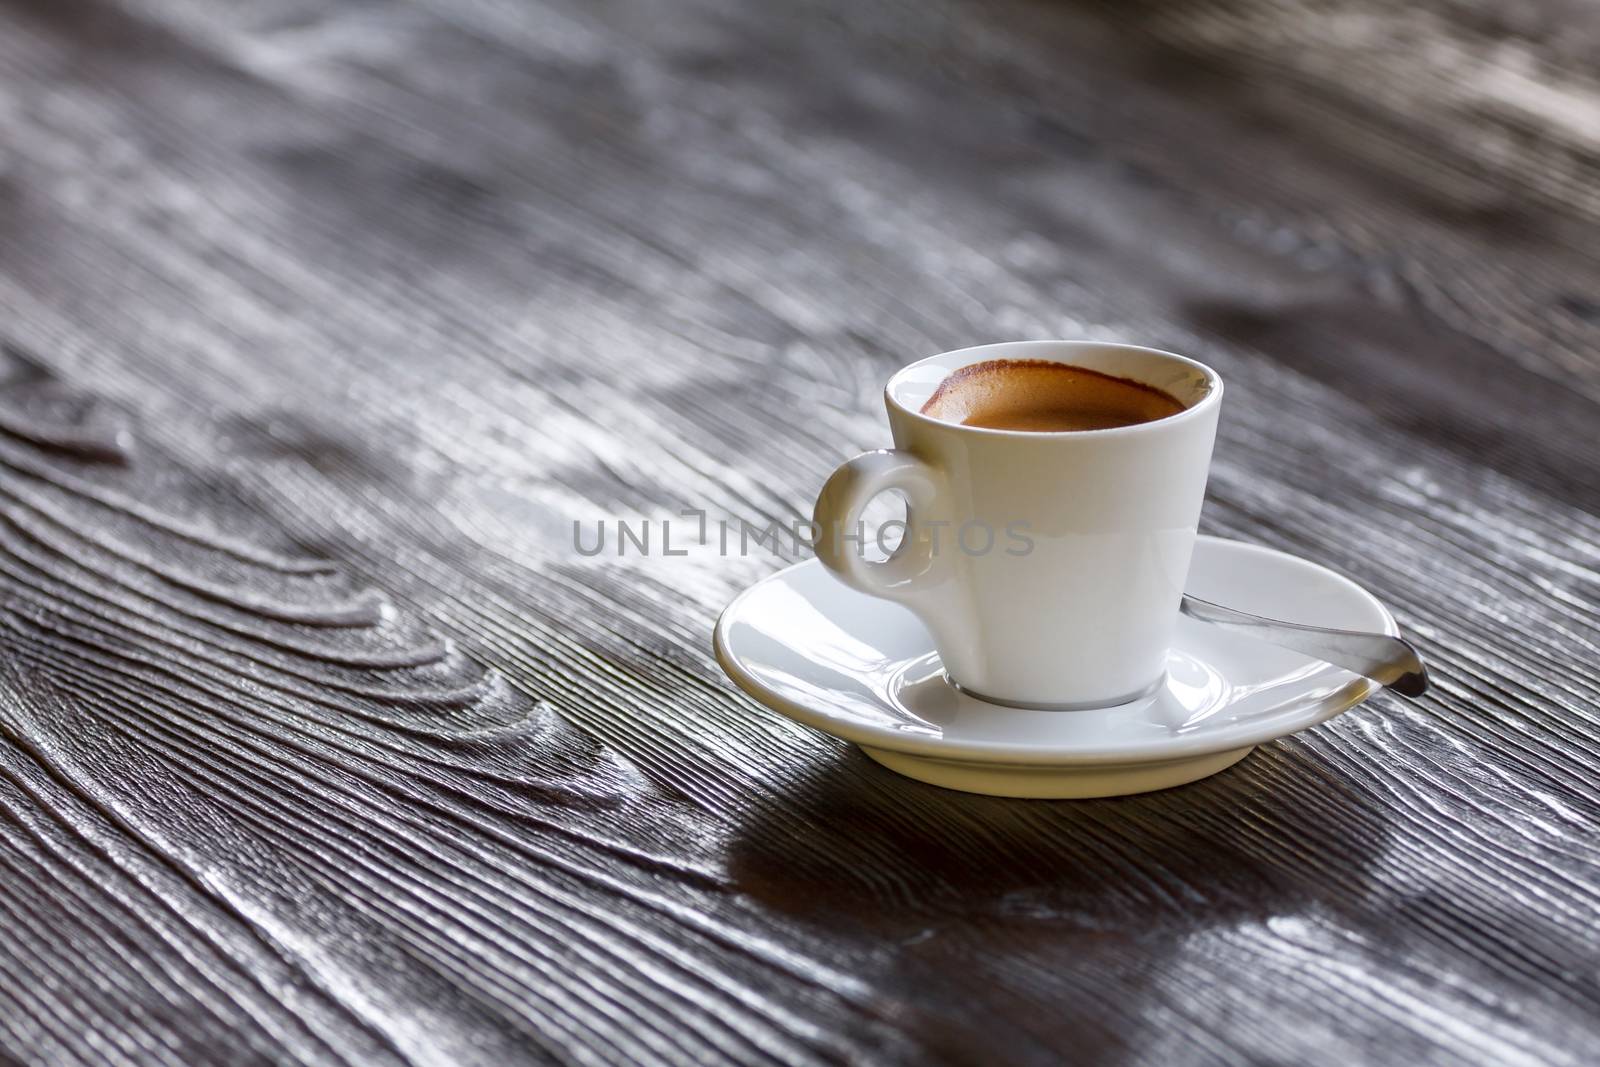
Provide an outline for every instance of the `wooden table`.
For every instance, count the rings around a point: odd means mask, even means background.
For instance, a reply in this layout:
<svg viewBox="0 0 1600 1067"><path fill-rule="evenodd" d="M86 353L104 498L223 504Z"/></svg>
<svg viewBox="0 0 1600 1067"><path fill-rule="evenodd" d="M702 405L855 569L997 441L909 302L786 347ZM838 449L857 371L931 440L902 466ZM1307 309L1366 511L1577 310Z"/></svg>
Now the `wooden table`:
<svg viewBox="0 0 1600 1067"><path fill-rule="evenodd" d="M1592 4L1471 0L1227 0L1097 5L1004 0L223 2L219 0L43 0L0 5L0 933L0 1059L45 1064L836 1062L1106 1064L1595 1063L1600 1051L1600 124L1600 14ZM1200 356L1230 382L1204 529L1310 556L1378 590L1432 661L1437 689L1417 705L1383 697L1189 788L1106 802L1016 802L957 795L904 780L743 698L715 668L708 632L723 603L785 561L768 553L582 557L571 523L680 514L790 522L842 457L885 442L880 382L910 358L991 339L1127 338Z"/></svg>

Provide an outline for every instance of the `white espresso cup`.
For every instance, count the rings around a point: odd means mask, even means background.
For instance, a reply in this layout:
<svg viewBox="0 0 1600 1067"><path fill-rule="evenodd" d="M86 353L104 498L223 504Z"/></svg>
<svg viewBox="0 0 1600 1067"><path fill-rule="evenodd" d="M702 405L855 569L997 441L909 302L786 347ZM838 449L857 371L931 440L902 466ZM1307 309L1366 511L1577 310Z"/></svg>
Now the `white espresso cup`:
<svg viewBox="0 0 1600 1067"><path fill-rule="evenodd" d="M835 470L816 502L817 555L837 577L861 592L903 603L927 625L950 682L977 698L999 704L1055 711L1105 707L1145 697L1160 688L1197 530L1223 390L1218 374L1195 360L1150 348L1085 341L1030 341L980 346L936 355L905 367L891 378L884 393L895 449L863 453ZM1111 429L1041 432L978 428L923 415L920 410L949 373L973 364L1002 359L1057 361L1156 387L1180 402L1185 410L1165 418ZM862 526L862 510L880 493L898 490L908 500L907 528L899 546L887 560L869 560L861 548L874 540Z"/></svg>

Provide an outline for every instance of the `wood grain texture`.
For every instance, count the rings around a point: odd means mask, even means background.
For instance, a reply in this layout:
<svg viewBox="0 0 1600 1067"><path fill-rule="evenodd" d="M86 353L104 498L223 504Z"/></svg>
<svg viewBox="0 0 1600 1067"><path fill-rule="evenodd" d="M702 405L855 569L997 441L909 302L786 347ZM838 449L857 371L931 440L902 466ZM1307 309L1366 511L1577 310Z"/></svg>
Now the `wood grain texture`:
<svg viewBox="0 0 1600 1067"><path fill-rule="evenodd" d="M13 2L0 11L0 1060L27 1063L1402 1063L1591 1064L1600 1053L1600 636L1600 90L1595 9L1576 2L1200 0L1130 4L856 0L749 6L718 0ZM579 556L570 525L604 518L792 520L842 457L886 442L877 391L890 370L916 356L989 339L1112 336L1195 353L1230 382L1204 528L1326 561L1380 592L1428 655L1438 687L1419 705L1381 698L1185 789L1108 802L1032 803L959 796L907 781L750 703L720 678L707 645L720 606L781 561L764 555Z"/></svg>

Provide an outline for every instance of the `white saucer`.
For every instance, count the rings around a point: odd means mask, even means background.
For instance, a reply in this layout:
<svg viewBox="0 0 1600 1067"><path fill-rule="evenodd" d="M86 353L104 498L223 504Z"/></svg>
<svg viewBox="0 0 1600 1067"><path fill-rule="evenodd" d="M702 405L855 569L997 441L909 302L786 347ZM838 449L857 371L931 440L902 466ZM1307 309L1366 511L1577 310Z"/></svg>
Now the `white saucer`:
<svg viewBox="0 0 1600 1067"><path fill-rule="evenodd" d="M713 638L718 661L740 688L782 715L857 745L880 764L915 779L967 792L1016 797L1079 798L1129 794L1181 785L1220 771L1246 756L1254 746L1324 722L1366 699L1381 686L1343 669L1181 617L1164 687L1154 696L1121 706L1088 711L1030 711L987 704L949 685L926 629L899 605L852 591L812 559L771 575L737 597L721 615ZM1188 583L1189 593L1255 614L1318 625L1398 633L1393 617L1375 597L1345 577L1287 553L1211 537L1198 539Z"/></svg>

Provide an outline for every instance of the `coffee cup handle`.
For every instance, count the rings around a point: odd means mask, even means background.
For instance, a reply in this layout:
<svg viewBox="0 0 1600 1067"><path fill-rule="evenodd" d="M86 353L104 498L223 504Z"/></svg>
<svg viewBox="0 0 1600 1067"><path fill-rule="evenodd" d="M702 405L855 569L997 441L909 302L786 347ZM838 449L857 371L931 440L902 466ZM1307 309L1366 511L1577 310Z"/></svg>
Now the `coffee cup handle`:
<svg viewBox="0 0 1600 1067"><path fill-rule="evenodd" d="M910 453L898 450L875 450L857 456L838 467L819 492L812 518L817 532L816 553L822 564L854 590L903 603L918 600L931 590L937 578L939 555L932 539L916 535L915 518L937 512L944 481L938 470ZM870 561L862 554L867 538L860 515L873 498L890 489L904 493L909 502L908 527L898 548L884 561Z"/></svg>

